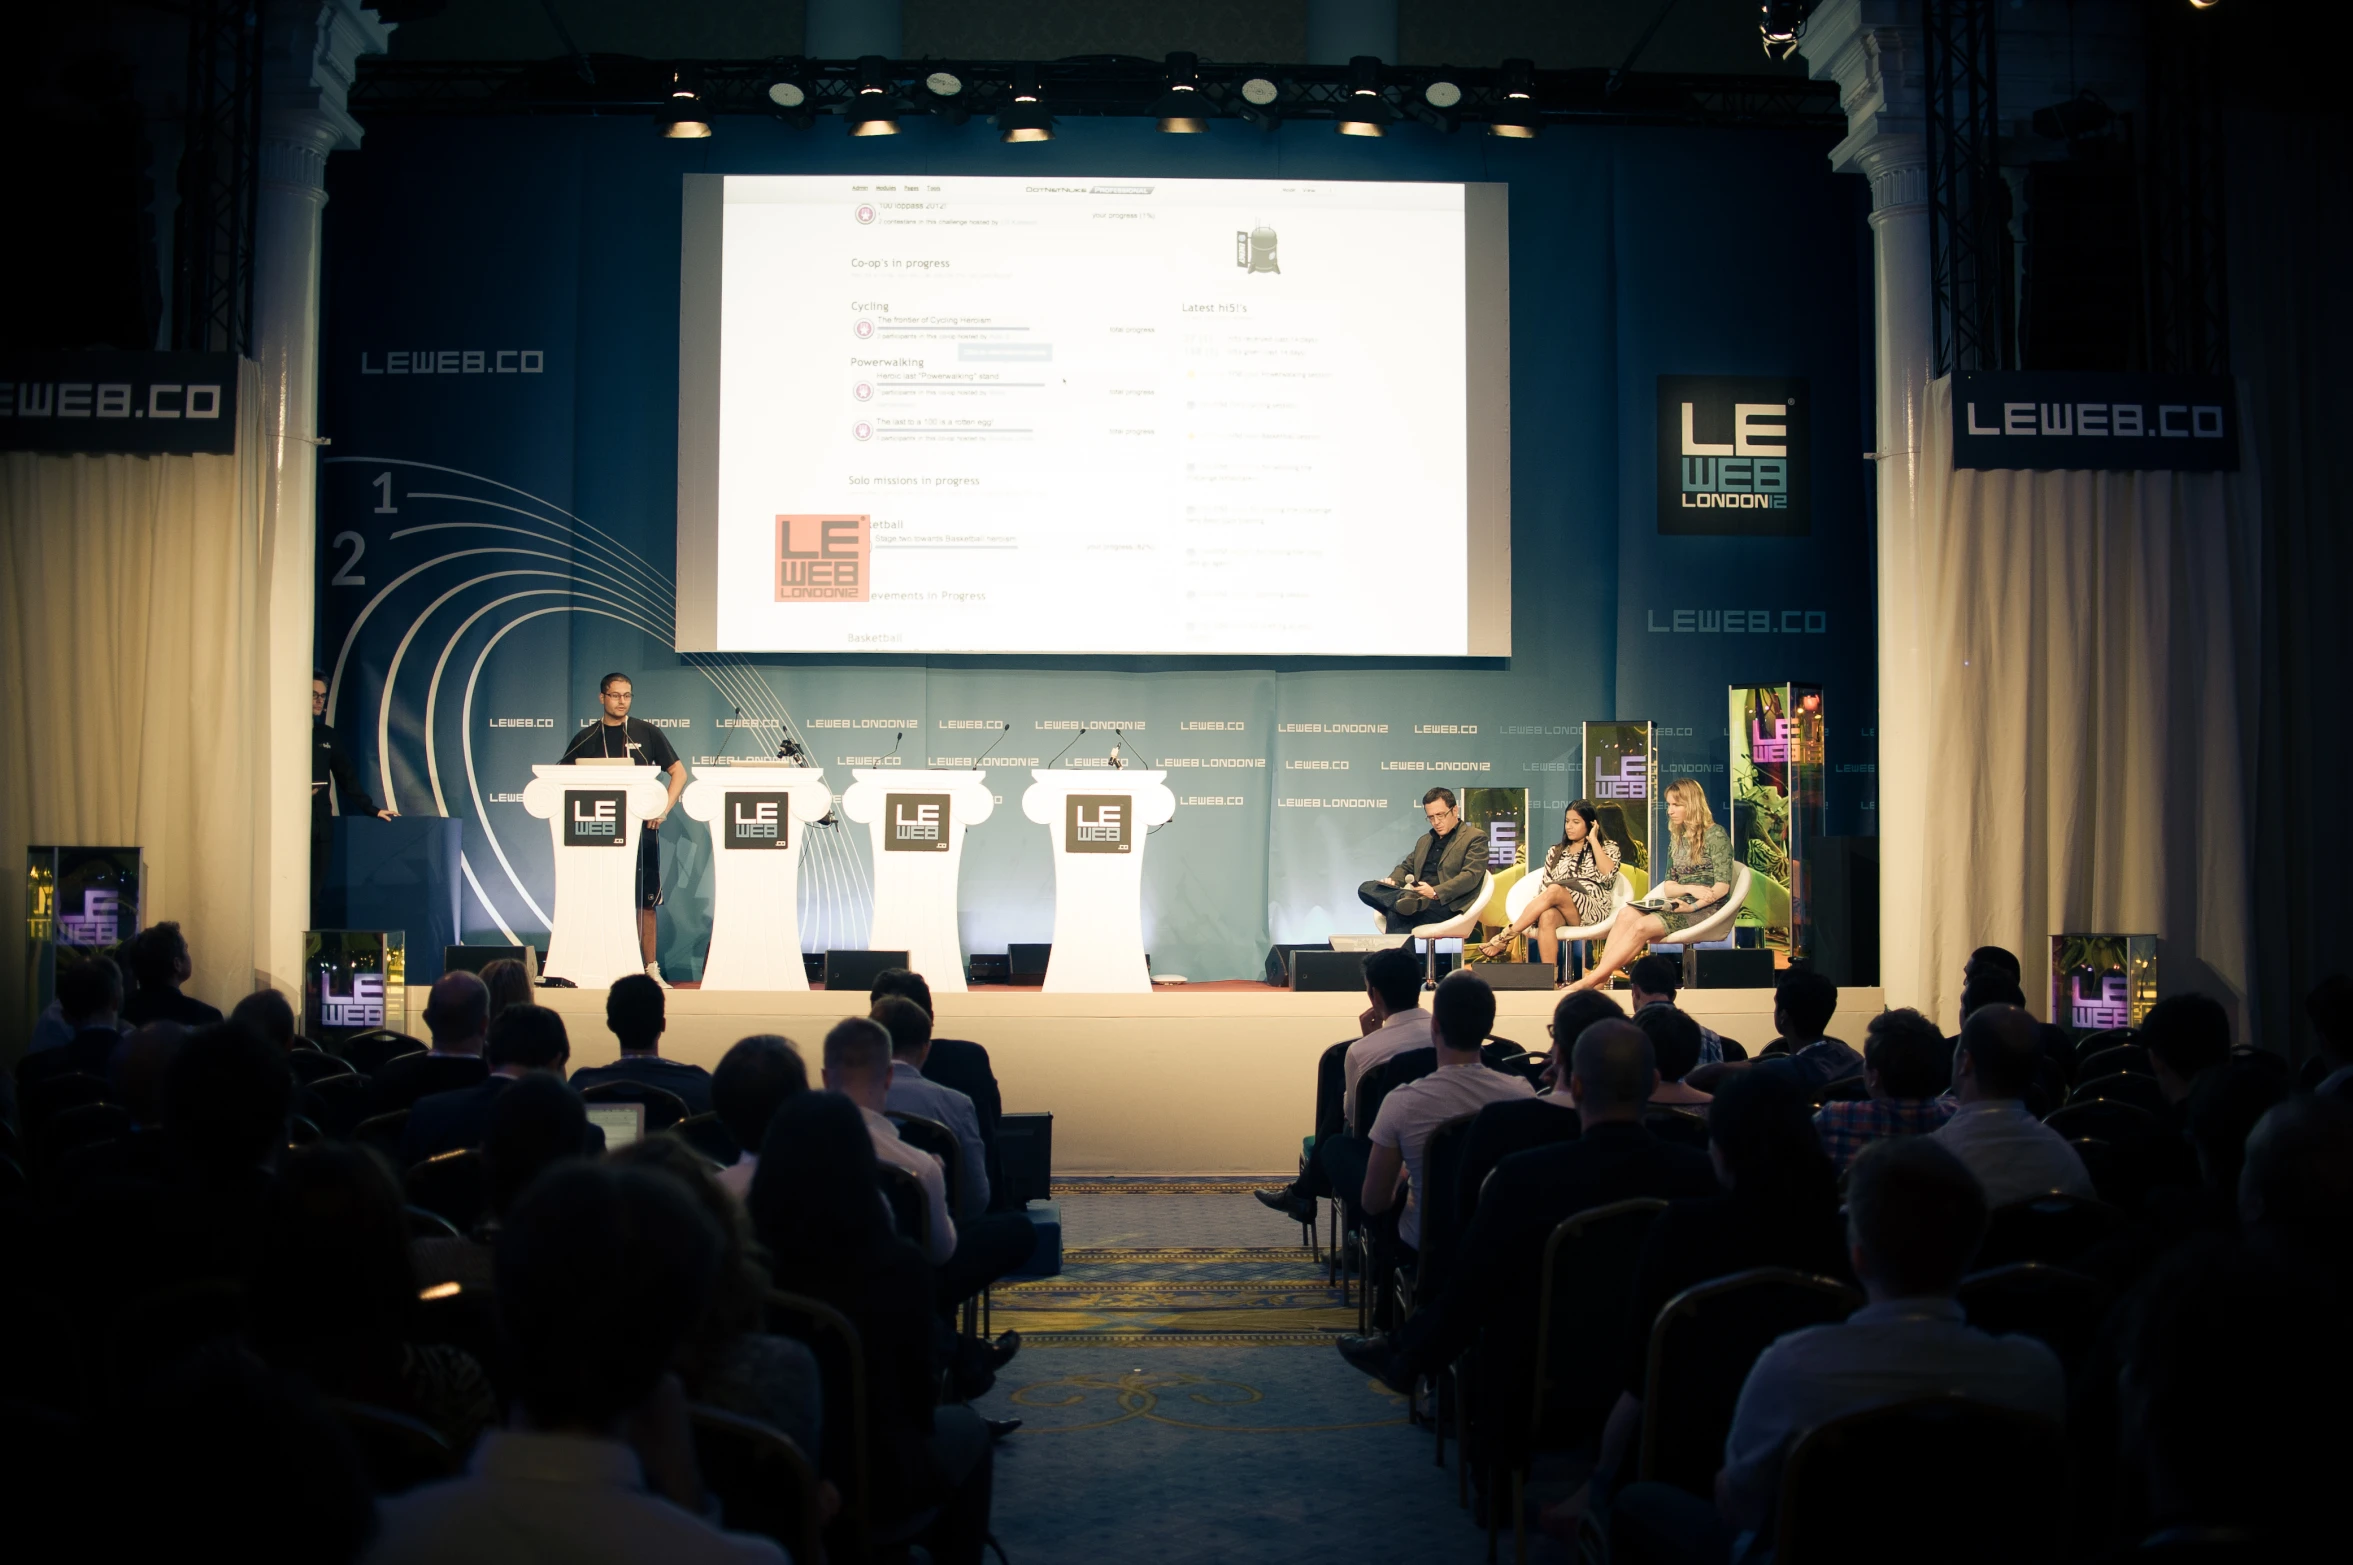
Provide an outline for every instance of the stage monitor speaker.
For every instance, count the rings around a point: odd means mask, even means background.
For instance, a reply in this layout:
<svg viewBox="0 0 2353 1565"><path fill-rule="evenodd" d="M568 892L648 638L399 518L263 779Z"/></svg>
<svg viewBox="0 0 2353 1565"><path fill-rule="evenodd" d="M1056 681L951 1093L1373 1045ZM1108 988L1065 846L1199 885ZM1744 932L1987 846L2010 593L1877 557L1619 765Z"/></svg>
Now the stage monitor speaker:
<svg viewBox="0 0 2353 1565"><path fill-rule="evenodd" d="M813 988L823 984L825 957L824 953L804 952L803 957L805 979Z"/></svg>
<svg viewBox="0 0 2353 1565"><path fill-rule="evenodd" d="M1002 953L992 954L974 953L967 961L967 981L969 985L1005 985L1011 980L1008 957Z"/></svg>
<svg viewBox="0 0 2353 1565"><path fill-rule="evenodd" d="M1310 943L1276 944L1269 947L1265 963L1265 983L1274 986L1287 986L1290 982L1291 966L1295 953L1304 950L1333 950L1328 942Z"/></svg>
<svg viewBox="0 0 2353 1565"><path fill-rule="evenodd" d="M869 991L878 975L887 968L907 968L911 961L907 951L829 949L823 956L823 986L828 991L842 990Z"/></svg>
<svg viewBox="0 0 2353 1565"><path fill-rule="evenodd" d="M1049 1112L1002 1113L997 1123L996 1144L1004 1184L1003 1203L1010 1210L1020 1211L1028 1201L1048 1199L1051 1193L1053 1115Z"/></svg>
<svg viewBox="0 0 2353 1565"><path fill-rule="evenodd" d="M1556 981L1553 966L1539 962L1495 962L1471 965L1467 970L1476 974L1495 990L1550 990Z"/></svg>
<svg viewBox="0 0 2353 1565"><path fill-rule="evenodd" d="M465 945L445 945L443 953L443 972L466 971L478 974L493 961L514 960L522 963L528 977L536 984L539 975L538 950L533 946Z"/></svg>
<svg viewBox="0 0 2353 1565"><path fill-rule="evenodd" d="M1363 952L1303 949L1295 952L1292 957L1291 986L1293 990L1303 992L1363 992L1366 983L1363 970L1366 957Z"/></svg>
<svg viewBox="0 0 2353 1565"><path fill-rule="evenodd" d="M1050 943L1009 943L1007 952L1008 982L1014 985L1038 985L1044 982L1053 947Z"/></svg>
<svg viewBox="0 0 2353 1565"><path fill-rule="evenodd" d="M1694 987L1705 989L1769 989L1775 986L1775 965L1773 951L1761 949L1701 949L1695 952L1696 971Z"/></svg>
<svg viewBox="0 0 2353 1565"><path fill-rule="evenodd" d="M1841 987L1877 985L1880 981L1879 842L1875 836L1821 837L1806 844L1805 861L1811 881L1811 966Z"/></svg>

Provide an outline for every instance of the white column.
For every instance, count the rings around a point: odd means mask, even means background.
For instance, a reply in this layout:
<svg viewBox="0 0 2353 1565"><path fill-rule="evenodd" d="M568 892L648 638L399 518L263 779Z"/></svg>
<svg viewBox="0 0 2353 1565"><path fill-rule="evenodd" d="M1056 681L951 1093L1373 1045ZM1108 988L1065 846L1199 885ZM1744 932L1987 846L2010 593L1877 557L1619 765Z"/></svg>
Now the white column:
<svg viewBox="0 0 2353 1565"><path fill-rule="evenodd" d="M806 0L803 51L810 58L833 60L875 55L894 60L902 56L902 0Z"/></svg>
<svg viewBox="0 0 2353 1565"><path fill-rule="evenodd" d="M1394 64L1398 56L1398 0L1307 0L1307 60L1315 64L1344 64L1356 56L1369 55Z"/></svg>
<svg viewBox="0 0 2353 1565"><path fill-rule="evenodd" d="M1919 1004L1929 993L1921 984L1938 954L1922 950L1923 890L1927 869L1925 678L1918 659L1916 632L1927 605L1915 555L1921 435L1932 363L1924 88L1918 8L1911 0L1831 0L1812 17L1799 47L1813 77L1836 80L1851 132L1831 153L1834 170L1862 174L1871 186L1875 263L1878 684L1878 830L1881 841L1881 977L1891 1006Z"/></svg>
<svg viewBox="0 0 2353 1565"><path fill-rule="evenodd" d="M263 108L254 268L254 352L261 365L265 444L262 554L268 635L260 686L266 759L256 865L256 981L299 995L302 934L309 922L309 674L313 665L317 374L321 231L326 157L335 150L357 150L363 133L345 107L357 57L384 51L392 28L348 0L275 0L263 8Z"/></svg>

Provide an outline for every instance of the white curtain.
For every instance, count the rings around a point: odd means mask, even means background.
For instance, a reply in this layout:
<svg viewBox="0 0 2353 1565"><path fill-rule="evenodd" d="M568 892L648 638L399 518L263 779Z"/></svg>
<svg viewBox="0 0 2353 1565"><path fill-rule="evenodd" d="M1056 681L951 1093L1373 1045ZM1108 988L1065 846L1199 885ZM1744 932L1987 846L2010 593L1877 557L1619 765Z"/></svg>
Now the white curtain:
<svg viewBox="0 0 2353 1565"><path fill-rule="evenodd" d="M305 866L273 865L268 824L274 812L307 811L307 798L270 764L268 737L284 724L268 692L267 631L271 608L262 514L263 440L258 366L243 365L235 456L0 456L0 654L8 669L0 758L0 872L20 875L27 844L139 845L145 851L145 921L179 920L188 934L197 970L188 990L225 1009L257 986L297 987L302 920L275 930L264 912L272 873L305 874ZM10 1055L20 1048L29 1007L24 962L0 962ZM308 603L310 583L288 583Z"/></svg>
<svg viewBox="0 0 2353 1565"><path fill-rule="evenodd" d="M2158 934L2161 989L2207 991L2236 1011L2243 1038L2253 1026L2249 811L2257 712L2260 541L2254 475L1953 469L1949 379L1930 387L1918 522L1906 585L1921 608L1905 658L1883 658L1882 706L1911 718L1891 725L1881 754L1884 979L1890 1005L1915 1005L1952 1027L1966 952L1980 944L2004 945L2022 956L2028 1002L2047 1011L2049 936L2058 933Z"/></svg>

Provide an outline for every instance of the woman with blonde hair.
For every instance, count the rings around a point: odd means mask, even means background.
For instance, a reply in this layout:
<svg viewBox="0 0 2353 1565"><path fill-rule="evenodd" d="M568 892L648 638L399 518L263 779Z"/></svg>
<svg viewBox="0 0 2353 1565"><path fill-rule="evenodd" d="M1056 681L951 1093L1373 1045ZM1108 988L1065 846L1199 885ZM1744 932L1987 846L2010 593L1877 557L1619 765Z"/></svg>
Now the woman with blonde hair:
<svg viewBox="0 0 2353 1565"><path fill-rule="evenodd" d="M1501 956L1520 935L1534 928L1542 961L1558 968L1559 931L1565 927L1589 927L1609 920L1619 853L1601 832L1595 807L1582 798L1566 806L1562 837L1548 852L1538 875L1541 888L1528 902L1515 922L1479 948L1490 960Z"/></svg>
<svg viewBox="0 0 2353 1565"><path fill-rule="evenodd" d="M1666 791L1671 857L1671 878L1654 886L1649 896L1618 911L1597 965L1569 989L1598 988L1651 942L1666 939L1709 916L1729 894L1734 871L1729 834L1713 821L1701 783L1687 777L1670 783Z"/></svg>

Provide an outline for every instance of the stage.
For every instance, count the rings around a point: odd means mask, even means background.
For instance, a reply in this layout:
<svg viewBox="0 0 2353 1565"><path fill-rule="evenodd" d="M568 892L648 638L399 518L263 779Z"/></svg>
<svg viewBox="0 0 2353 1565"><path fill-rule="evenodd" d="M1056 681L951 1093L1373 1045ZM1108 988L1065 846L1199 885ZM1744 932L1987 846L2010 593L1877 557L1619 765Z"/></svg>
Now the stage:
<svg viewBox="0 0 2353 1565"><path fill-rule="evenodd" d="M1034 988L988 988L936 996L938 1032L988 1047L1007 1112L1052 1112L1056 1175L1255 1175L1292 1171L1311 1124L1316 1061L1330 1043L1359 1035L1360 993L1297 993L1250 982L1161 987L1148 995L1045 994ZM821 1036L837 1019L866 1011L864 993L709 991L681 988L670 991L664 1054L709 1068L743 1035L778 1032L799 1044L814 1079ZM1772 1039L1771 990L1685 990L1681 1006L1704 1024L1757 1050ZM575 1068L610 1062L618 1050L603 1022L603 990L548 988L536 998L566 1016ZM1541 1051L1555 996L1545 991L1501 991L1495 1034ZM1878 988L1843 989L1831 1033L1855 1042L1884 1001ZM408 989L409 1031L422 1037L426 989Z"/></svg>

